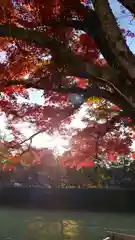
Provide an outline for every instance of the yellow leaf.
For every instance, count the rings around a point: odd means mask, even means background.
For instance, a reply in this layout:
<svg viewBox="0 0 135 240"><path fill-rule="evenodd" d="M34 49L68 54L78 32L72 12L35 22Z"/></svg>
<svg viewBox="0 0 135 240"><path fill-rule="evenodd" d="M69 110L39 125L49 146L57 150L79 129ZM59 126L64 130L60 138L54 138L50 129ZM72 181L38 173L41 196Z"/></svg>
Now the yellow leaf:
<svg viewBox="0 0 135 240"><path fill-rule="evenodd" d="M88 98L87 102L95 103L99 103L101 100L101 98L93 97L89 97L91 98Z"/></svg>

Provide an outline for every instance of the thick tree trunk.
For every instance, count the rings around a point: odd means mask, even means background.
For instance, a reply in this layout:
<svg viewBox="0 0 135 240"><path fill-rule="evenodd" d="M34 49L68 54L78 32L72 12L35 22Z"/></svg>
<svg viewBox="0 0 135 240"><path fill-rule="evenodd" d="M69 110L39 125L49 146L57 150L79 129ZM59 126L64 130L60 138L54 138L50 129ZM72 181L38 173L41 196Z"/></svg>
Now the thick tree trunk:
<svg viewBox="0 0 135 240"><path fill-rule="evenodd" d="M109 59L108 62L111 66L111 67L115 69L116 72L123 76L123 80L127 78L129 84L134 84L135 82L135 57L131 51L129 49L116 22L116 20L109 5L109 4L108 0L102 0L102 5L100 0L93 0L94 7L98 18L100 22L100 25L106 40L109 46L109 48L112 52L112 56L113 56L114 61L112 64ZM102 38L102 36L99 37Z"/></svg>
<svg viewBox="0 0 135 240"><path fill-rule="evenodd" d="M102 0L102 5L100 0L93 0L94 9L98 19L99 23L99 27L94 30L97 31L97 36L94 38L97 44L108 63L111 66L115 73L117 77L117 82L115 86L129 99L132 104L132 109L130 109L132 113L131 115L133 116L135 111L135 96L134 92L135 76L135 57L131 51L129 49L124 39L118 26L115 18L109 5L109 4L108 0Z"/></svg>

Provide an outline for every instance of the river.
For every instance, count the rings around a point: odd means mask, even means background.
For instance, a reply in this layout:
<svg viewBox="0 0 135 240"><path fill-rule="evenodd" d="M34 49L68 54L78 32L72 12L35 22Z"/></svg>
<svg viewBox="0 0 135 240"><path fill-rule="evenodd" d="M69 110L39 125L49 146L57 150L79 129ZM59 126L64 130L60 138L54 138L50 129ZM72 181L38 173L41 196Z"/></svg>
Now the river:
<svg viewBox="0 0 135 240"><path fill-rule="evenodd" d="M6 209L2 208L4 209L0 209L0 240L62 240L91 240L102 239L106 236L107 230L111 230L128 233L134 235L135 233L135 215L127 214L92 213L88 212L72 212L48 211L28 210Z"/></svg>

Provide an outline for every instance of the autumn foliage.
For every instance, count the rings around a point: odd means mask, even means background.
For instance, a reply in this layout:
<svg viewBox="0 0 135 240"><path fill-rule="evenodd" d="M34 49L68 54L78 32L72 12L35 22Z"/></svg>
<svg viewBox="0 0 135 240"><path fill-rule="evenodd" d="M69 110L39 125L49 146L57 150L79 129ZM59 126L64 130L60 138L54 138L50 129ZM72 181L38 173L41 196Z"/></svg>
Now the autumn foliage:
<svg viewBox="0 0 135 240"><path fill-rule="evenodd" d="M61 85L63 90L72 87L86 91L89 83L88 76L78 76L74 75L74 66L76 59L71 62L70 54L85 63L92 63L102 67L107 65L106 59L100 59L100 52L93 37L82 31L80 31L71 24L72 20L75 19L82 21L88 16L88 10L83 4L87 1L71 0L13 0L0 1L0 24L4 26L10 25L15 26L19 29L39 31L42 35L42 40L37 34L34 41L25 41L26 38L16 37L0 37L0 88L1 92L0 101L0 113L5 115L7 123L6 128L12 136L12 140L1 137L9 150L11 156L15 149L17 156L27 149L29 151L30 147L26 137L16 127L17 124L27 122L33 127L35 131L40 133L44 132L53 135L54 132L58 132L64 138L68 136L70 139L70 149L61 156L58 157L62 166L69 165L75 165L80 167L87 166L94 166L94 161L110 160L117 160L117 156L128 156L130 152L131 139L134 135L133 128L126 128L130 120L126 117L120 116L120 107L100 97L84 98L84 100L87 104L87 113L83 115L82 120L85 126L79 130L79 126L67 128L77 116L81 106L72 105L69 101L69 92L65 90L55 91L54 89L58 89ZM44 101L43 105L34 104L29 101L29 91L33 91L33 89L42 90ZM19 97L25 98L25 102L18 102ZM66 21L70 21L67 27L63 26ZM65 54L63 49L70 49ZM72 66L70 70L68 68L69 62ZM68 69L71 74L67 75ZM33 31L29 36L32 37Z"/></svg>

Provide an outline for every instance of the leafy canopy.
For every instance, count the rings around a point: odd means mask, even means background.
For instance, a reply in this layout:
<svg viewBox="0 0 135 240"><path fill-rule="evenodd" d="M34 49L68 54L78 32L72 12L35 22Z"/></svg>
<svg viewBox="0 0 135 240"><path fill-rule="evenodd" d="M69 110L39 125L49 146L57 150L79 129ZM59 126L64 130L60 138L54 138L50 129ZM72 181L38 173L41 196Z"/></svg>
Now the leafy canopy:
<svg viewBox="0 0 135 240"><path fill-rule="evenodd" d="M69 141L69 146L64 150L67 150L63 156L59 158L63 161L72 161L76 158L79 162L85 159L108 159L108 155L129 155L130 151L130 146L134 137L134 131L135 117L134 113L135 107L134 87L135 73L134 69L135 59L126 42L130 38L134 38L134 33L128 29L119 28L119 17L117 20L111 9L112 3L105 0L80 1L78 0L20 0L16 1L6 0L0 2L0 88L1 92L0 101L0 110L2 115L4 112L6 134L1 133L1 141L5 144L8 149L6 157L10 154L24 154L31 149L33 138L39 134L46 133L50 135L58 134ZM135 8L132 0L118 0L119 11L122 17L126 16L127 10L132 22L134 20ZM44 105L34 104L29 101L29 94L34 89L43 91ZM75 93L82 97L85 103L81 104L74 104L69 101L69 95ZM24 134L17 125L27 123L28 127L32 129L32 134L27 139L26 134ZM82 129L78 125L79 114L85 109L81 117L83 124ZM76 120L76 126L72 127L72 123ZM25 101L19 101L22 97Z"/></svg>

